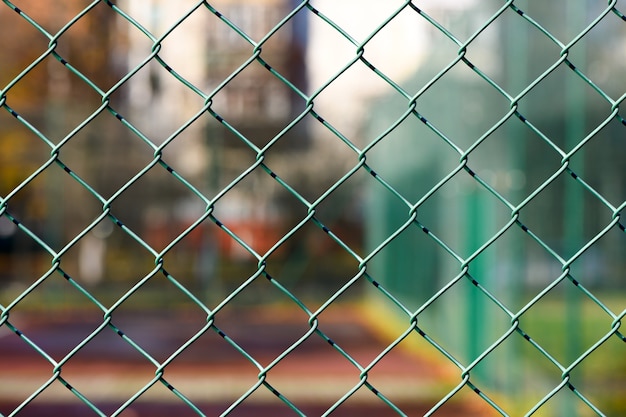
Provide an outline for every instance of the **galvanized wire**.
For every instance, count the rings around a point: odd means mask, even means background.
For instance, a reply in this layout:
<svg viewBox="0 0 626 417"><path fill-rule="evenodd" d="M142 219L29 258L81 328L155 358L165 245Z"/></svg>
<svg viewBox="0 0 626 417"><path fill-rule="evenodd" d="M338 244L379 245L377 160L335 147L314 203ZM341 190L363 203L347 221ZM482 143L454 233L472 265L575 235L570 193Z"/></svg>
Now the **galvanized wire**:
<svg viewBox="0 0 626 417"><path fill-rule="evenodd" d="M626 126L619 109L626 96L626 91L617 97L604 90L570 60L571 50L591 31L611 19L626 20L614 0L570 41L565 43L512 0L503 3L467 38L456 37L451 29L427 14L416 1L404 1L392 14L380 17L380 24L362 40L358 40L309 1L299 2L257 42L219 10L219 3L199 1L158 37L122 8L109 0L91 2L55 33L50 32L9 0L3 0L5 10L15 11L14 21L23 20L48 39L47 49L0 90L0 106L49 148L49 158L0 200L0 213L51 257L51 267L8 304L0 307L0 326L6 326L52 366L50 378L8 415L16 415L52 385L60 383L98 415L106 415L94 402L70 385L62 376L63 366L101 333L112 330L156 369L154 377L137 392L129 392L127 400L111 415L119 415L156 384L162 384L198 415L206 414L166 378L166 368L205 333L214 331L258 369L258 380L222 414L232 413L256 391L267 389L299 415L304 415L297 404L278 391L267 379L273 368L310 338L319 337L329 343L359 374L358 382L325 411L324 416L335 411L358 390L367 389L401 416L406 413L368 379L368 374L391 351L408 338L417 334L458 370L459 383L437 401L425 415L433 415L465 388L471 389L500 415L531 415L567 387L596 415L604 412L577 387L570 374L607 340L626 340L619 330L626 311L614 311L573 275L572 264L609 233L626 228L621 218L626 202L610 200L575 171L572 161L599 132L615 120ZM265 366L216 325L215 317L241 293L263 277L307 315L309 330ZM64 33L103 2L118 18L140 31L151 44L151 52L109 89L102 88L58 52ZM212 309L164 267L170 251L208 221L216 225L257 261L257 269ZM206 323L164 361L160 361L113 323L117 310L160 273L206 315ZM108 307L62 268L63 257L88 234L104 222L112 223L153 257L155 266L112 305ZM53 281L59 274L103 314L102 323L61 359L56 360L11 321L11 312L45 282ZM107 199L63 161L63 149L89 124L108 111L128 132L152 149L151 160ZM55 59L101 98L101 105L60 140L47 136L11 105L12 90L49 57ZM309 224L318 227L357 263L353 275L315 310L268 272L267 264L275 253ZM194 13L210 12L250 46L248 57L210 92L184 78L160 55L166 39ZM367 144L343 134L315 109L315 100L352 67L361 62L405 101L402 114ZM204 213L160 250L151 246L140 233L121 222L112 205L152 169L160 169L173 177L204 204ZM337 72L313 92L303 91L263 57L263 47L277 33L285 29L299 12L329 27L353 46L355 52ZM40 175L58 166L102 205L98 216L66 244L57 248L22 221L12 210L13 199ZM512 12L561 49L547 68L516 95L471 61L469 54L479 36L506 13ZM558 169L518 201L507 198L478 173L473 157L484 142L511 120L517 122L561 156ZM562 283L571 285L605 312L611 322L603 336L570 363L559 360L524 330L523 316ZM349 290L366 281L377 295L387 299L402 313L403 331L371 363L361 363L320 329L319 316ZM258 251L216 214L216 204L254 172L267 174L306 210L306 215L265 252ZM255 154L255 161L211 198L165 160L164 151L192 125L207 114L241 141L244 146ZM365 55L369 43L402 13L411 13L416 22L429 24L456 47L456 55L415 91L410 91L379 69ZM520 104L555 71L566 67L611 107L602 120L571 149L563 149L524 114ZM374 149L408 119L418 120L459 157L456 165L416 201L405 195L367 159ZM266 160L276 144L309 115L354 154L349 169L314 201L272 169ZM446 74L461 65L468 68L508 102L508 111L466 148L420 111L420 99L438 83L446 83ZM245 70L258 64L305 103L303 108L263 146L258 146L214 107L214 99ZM351 179L365 172L407 211L399 226L376 246L363 251L347 243L319 217L319 206ZM446 345L420 325L421 315L463 281L469 282L482 294L484 303L491 303L510 318L510 325L482 353L468 361L457 358ZM511 230L520 230L561 267L561 273L519 309L511 307L470 271L473 262ZM458 266L455 275L444 279L444 285L416 309L406 304L368 268L372 260L404 232L417 227ZM112 103L112 94L125 89L127 83L149 63L158 63L172 77L203 100L203 106L160 143L143 132ZM419 213L428 200L463 175L511 214L507 222L469 254L464 254L426 224ZM522 221L524 210L558 179L567 176L606 209L603 228L570 256L565 256ZM482 389L480 381L473 377L474 369L505 342L516 338L531 346L560 372L560 382L527 410L512 410Z"/></svg>

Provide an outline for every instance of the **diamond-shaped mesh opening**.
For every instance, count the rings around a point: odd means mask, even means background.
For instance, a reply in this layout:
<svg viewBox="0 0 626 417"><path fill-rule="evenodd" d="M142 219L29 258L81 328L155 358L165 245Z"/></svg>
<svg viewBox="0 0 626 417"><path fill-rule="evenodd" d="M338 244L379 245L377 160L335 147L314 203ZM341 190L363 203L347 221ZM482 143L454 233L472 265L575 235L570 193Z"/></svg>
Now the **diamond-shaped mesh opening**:
<svg viewBox="0 0 626 417"><path fill-rule="evenodd" d="M2 32L3 38L7 38L10 34L11 30L18 30L22 35L19 39L14 42L8 42L6 48L2 48L1 56L4 63L0 81L3 87L9 83L42 54L47 50L47 39L24 19L15 19L14 26L10 29L8 25L2 28ZM28 105L29 101L26 93L31 86L35 84L35 80L40 81L38 77L31 77L27 78L22 78L20 82L16 84L13 90L13 94L16 106L23 105ZM27 44L31 47L26 48Z"/></svg>
<svg viewBox="0 0 626 417"><path fill-rule="evenodd" d="M274 247L279 241L283 241L287 232L297 227L301 220L303 209L294 212L292 216L287 207L299 204L292 195L284 193L284 189L260 168L256 169L244 176L240 176L229 187L229 192L222 196L215 205L215 212L216 224L229 236L222 235L224 242L231 247L231 251L242 260L256 258L257 261ZM275 205L262 198L256 191L262 187L275 194L284 197L287 203L282 206ZM260 222L266 222L267 226L256 224Z"/></svg>
<svg viewBox="0 0 626 417"><path fill-rule="evenodd" d="M499 26L505 23L506 20L502 15L491 24L484 29L478 36L474 37L467 47L463 57L463 61L468 67L500 85L504 82L505 72L503 71L502 58L493 52L498 46L498 40L500 36L500 31Z"/></svg>
<svg viewBox="0 0 626 417"><path fill-rule="evenodd" d="M603 225L600 219L608 217L607 215L602 216L598 215L599 220L596 224L586 225L585 237L589 236L588 240L594 237L593 234L597 232L597 237L602 236L599 240L595 240L595 243L584 250L570 267L570 272L572 276L576 277L578 282L582 283L586 287L596 287L601 283L610 283L611 269L607 266L613 263L610 259L611 255L611 251L605 249L612 243L608 233L603 236L599 229L606 229L606 224L610 223L607 219ZM589 208L588 213L594 213L593 208Z"/></svg>
<svg viewBox="0 0 626 417"><path fill-rule="evenodd" d="M403 232L381 250L372 260L370 273L372 278L378 283L391 290L395 297L408 308L413 311L435 294L437 285L434 279L440 272L437 261L442 255L435 244L416 225L412 225ZM419 254L419 257L407 258L403 249L403 245L412 245ZM392 263L394 268L380 268L387 263Z"/></svg>
<svg viewBox="0 0 626 417"><path fill-rule="evenodd" d="M405 332L388 332L392 337L384 338L384 342L393 347L387 354L378 360L368 373L368 381L374 386L378 388L394 403L406 402L408 396L419 395L426 399L433 395L444 395L455 387L458 382L455 368L438 366L443 362L436 365L439 358L430 344L414 331L398 343L397 342ZM416 356L417 351L420 355Z"/></svg>
<svg viewBox="0 0 626 417"><path fill-rule="evenodd" d="M35 132L38 131L52 142L55 143L59 141L60 132L52 132L54 135L50 137L53 127L61 124L60 121L48 119L49 121L46 125L45 120L46 112L42 112L41 103L38 107L26 100L27 90L35 88L41 90L42 100L49 100L48 92L52 89L54 84L47 78L53 78L48 69L48 65L53 68L63 68L56 60L48 55L44 57L45 48L40 55L30 65L36 64L28 72L24 73L27 67L20 68L21 76L16 84L6 92L6 103L15 113L10 112L15 118L15 114L22 116L31 126L28 127ZM47 115L54 110L48 109ZM26 91L21 91L24 87Z"/></svg>
<svg viewBox="0 0 626 417"><path fill-rule="evenodd" d="M302 125L297 128L297 121L294 115L298 111L291 112L292 98L289 94L289 90L277 79L258 64L252 63L244 69L215 96L213 109L217 114L216 119L226 125L231 132L238 136L237 140L228 140L225 144L238 146L240 141L256 151L271 146L275 146L283 149L291 147L284 142L304 141L299 135L302 131ZM249 111L257 116L251 120L243 116Z"/></svg>
<svg viewBox="0 0 626 417"><path fill-rule="evenodd" d="M338 351L325 340L313 333L274 367L268 372L268 382L277 390L291 400L304 412L313 405L327 409L340 399L343 392L349 391L359 380L359 371ZM301 373L299 377L293 378L294 369Z"/></svg>
<svg viewBox="0 0 626 417"><path fill-rule="evenodd" d="M229 313L219 313L214 322L214 326L205 330L206 326L186 341L185 348L181 351L171 352L171 360L167 366L164 377L173 387L178 387L195 401L215 403L226 408L225 404L234 402L258 381L259 368L242 354L236 339L240 339L241 335L236 332L225 333L222 329L222 324L229 324L233 319ZM168 347L175 348L174 343L183 344L177 335L173 334ZM192 324L187 320L182 323ZM193 323L200 325L200 320Z"/></svg>
<svg viewBox="0 0 626 417"><path fill-rule="evenodd" d="M502 208L519 203L520 192L534 186L538 186L555 172L559 167L559 155L553 151L550 155L551 149L543 145L542 141L535 139L529 131L524 131L517 118L513 116L481 143L470 155L468 164L474 173L479 177L483 187L489 189L493 194L493 202ZM494 156L503 154L505 150L518 145L534 146L542 151L546 152L545 159L533 166L536 173L530 176L515 166L520 163L513 156L508 160L503 160ZM531 154L536 155L535 150ZM501 202L496 202L497 198Z"/></svg>
<svg viewBox="0 0 626 417"><path fill-rule="evenodd" d="M160 144L178 129L177 128L203 108L205 99L196 91L187 85L193 85L196 89L204 87L203 80L197 80L198 76L193 74L185 74L184 68L173 68L169 66L176 62L165 53L171 49L164 49L164 56L161 61L151 60L138 70L125 84L121 86L120 91L130 95L130 105L136 110L141 109L142 113L131 112L124 115L132 123L136 122L136 127L148 133L151 139ZM175 120L178 125L174 126L166 120L158 120L158 111L165 111L171 114L168 118ZM185 103L181 107L175 106L166 98L170 95ZM160 130L155 128L160 126Z"/></svg>
<svg viewBox="0 0 626 417"><path fill-rule="evenodd" d="M264 317L262 321L253 316L254 311L236 321L232 317L235 313L241 316L246 315L246 310L236 310L232 307L227 306L224 311L217 314L215 321L217 326L235 343L249 355L255 358L263 366L268 366L274 359L280 355L309 331L309 326L301 320L287 319L280 315L286 313L294 316L305 317L303 313L295 311L282 311L278 309ZM242 360L246 355L241 355ZM223 321L220 316L224 315Z"/></svg>
<svg viewBox="0 0 626 417"><path fill-rule="evenodd" d="M67 178L63 169L53 164L47 164L48 168L32 179L22 187L17 189L17 193L12 196L7 205L7 213L15 219L13 222L20 227L21 231L29 235L33 239L42 239L45 243L58 249L62 241L68 242L70 233L62 233L58 215L67 207L62 197L65 186L81 195L85 195L79 184Z"/></svg>
<svg viewBox="0 0 626 417"><path fill-rule="evenodd" d="M547 137L557 147L566 153L571 151L576 146L594 132L605 120L609 121L611 112L610 105L598 92L564 63L562 63L546 77L520 101L520 113L526 117L532 125ZM582 107L576 109L571 106L567 108L566 103L579 100L584 100L588 97L588 108L581 114ZM539 112L538 103L545 103L546 109ZM594 134L592 141L597 139Z"/></svg>
<svg viewBox="0 0 626 417"><path fill-rule="evenodd" d="M329 59L326 65L321 68L321 72L311 79L309 87L310 91L317 91L328 83L329 78L338 73L354 59L356 49L350 40L323 19L319 17L319 13L309 18L308 24L310 33L319 33L318 37L318 41L328 42L333 45L333 48L323 52Z"/></svg>
<svg viewBox="0 0 626 417"><path fill-rule="evenodd" d="M503 97L477 74L462 62L458 62L418 98L416 102L416 110L453 143L462 150L466 150L480 138L502 118L509 110L509 105ZM430 80L420 80L414 89L419 90L423 89ZM483 111L488 105L490 112ZM463 131L459 131L459 126L464 126ZM462 84L466 88L459 88Z"/></svg>
<svg viewBox="0 0 626 417"><path fill-rule="evenodd" d="M166 168L151 163L152 167L147 166L142 169L143 174L132 184L127 183L128 187L114 198L110 206L113 215L134 233L142 237L151 228L164 227L170 229L160 242L155 242L154 250L162 250L164 246L173 240L173 236L177 235L183 231L183 225L176 221L173 215L174 207L181 204L189 193L188 188L170 174ZM136 211L129 216L127 207L135 203L137 196L143 202L136 206ZM166 190L171 197L164 200L161 195L162 190ZM165 218L161 219L155 212L160 212Z"/></svg>
<svg viewBox="0 0 626 417"><path fill-rule="evenodd" d="M117 74L116 70L110 71L107 67L108 54L107 49L119 39L116 34L109 34L105 31L114 24L114 18L104 5L95 5L95 7L88 7L81 13L83 17L77 18L80 9L55 12L48 10L48 16L41 16L53 24L65 24L64 19L72 17L78 19L57 38L57 45L54 51L58 67L48 63L47 67L50 77L50 90L57 92L64 92L73 98L87 97L80 89L84 87L105 91L114 85ZM34 6L34 11L41 11L42 7ZM87 46L87 50L81 49L81 45ZM53 85L60 82L61 86ZM63 70L61 65L67 66ZM76 17L72 16L76 11ZM62 28L54 28L55 31Z"/></svg>
<svg viewBox="0 0 626 417"><path fill-rule="evenodd" d="M619 384L615 384L626 372L623 366L619 365L607 372L606 368L609 364L606 358L613 358L622 349L624 342L615 336L612 336L588 356L580 364L572 373L572 379L573 383L581 393L593 403L598 405L601 410L606 409L607 413L617 413L622 412L624 405L613 399L615 395L615 390L619 390ZM601 325L605 330L611 326ZM611 375L609 377L601 376L607 374ZM590 335L587 331L585 336Z"/></svg>
<svg viewBox="0 0 626 417"><path fill-rule="evenodd" d="M346 107L337 97L347 97L343 100L357 100L366 102L376 97L372 92L392 92L392 88L362 62L356 59L356 54L351 52L355 57L353 61L346 62L342 68L329 70L331 77L338 75L330 85L319 86L324 88L315 95L315 103L320 103L321 110L314 107L318 122L324 123L326 129L317 123L312 123L313 132L322 138L326 136L332 138L333 142L341 140L348 140L358 147L363 147L365 144L359 142L355 143L354 134L362 127L355 123L362 116L365 109L351 106ZM362 83L370 86L368 90L360 91L357 87ZM322 148L330 146L339 148L340 143L333 145L326 145ZM335 137L339 135L344 138Z"/></svg>
<svg viewBox="0 0 626 417"><path fill-rule="evenodd" d="M267 266L267 271L272 279L278 283L281 291L296 297L306 304L311 309L317 309L324 300L328 299L348 281L355 276L355 269L358 264L356 260L317 226L309 223L289 239L287 251L283 252L284 257L276 262L270 262ZM363 294L363 284L358 280L351 285L345 297L357 297ZM331 269L329 262L336 266ZM276 290L272 290L271 294L277 294Z"/></svg>
<svg viewBox="0 0 626 417"><path fill-rule="evenodd" d="M470 265L470 272L476 267L476 280L509 311L515 312L521 308L534 297L539 289L546 285L561 274L562 265L540 247L536 247L533 240L516 225L513 225L497 239L496 243L488 246ZM528 259L533 259L533 266L525 269L519 267L526 263Z"/></svg>
<svg viewBox="0 0 626 417"><path fill-rule="evenodd" d="M187 293L189 288L194 289L193 283L174 281L175 278L168 273L167 277L164 272L158 273L142 284L141 288L116 307L113 323L136 341L140 345L145 346L144 340L155 349L152 354L161 361L166 360L169 355L175 352L178 347L197 333L206 325L207 313L191 299ZM178 310L176 314L159 314L155 309L156 305ZM176 328L177 332L157 332L160 322L164 326ZM167 295L158 290L164 287L168 288ZM146 329L142 328L141 323L146 323Z"/></svg>
<svg viewBox="0 0 626 417"><path fill-rule="evenodd" d="M406 101L396 101L394 96L390 99L379 100L375 105L380 108L394 109L393 114L386 114L384 118L380 117L369 122L370 129L374 131L376 136L370 138L372 143L379 141L367 151L367 164L383 179L394 187L402 187L397 190L413 202L416 202L450 172L454 170L459 164L459 155L437 134L413 113L400 121L409 107ZM409 185L406 181L399 183L398 177L410 179ZM384 161L392 159L397 163L391 166ZM396 128L387 133L395 122L400 122ZM411 170L415 170L416 180L411 175ZM415 109L422 117L420 108Z"/></svg>
<svg viewBox="0 0 626 417"><path fill-rule="evenodd" d="M214 124L210 124L208 128L208 134L207 141L209 145L210 156L205 172L204 170L205 178L201 178L197 181L197 188L202 191L205 196L213 198L247 172L247 170L257 162L256 153L251 149L239 146L235 151L234 145L240 145L241 141L231 132L223 126ZM185 178L195 186L196 182L191 178Z"/></svg>
<svg viewBox="0 0 626 417"><path fill-rule="evenodd" d="M96 238L95 248L88 248L86 255L83 251L83 256L92 256L94 260L88 261L89 258L83 258L83 264L78 263L68 267L69 275L96 295L98 300L105 306L109 307L115 304L117 300L136 284L155 270L155 257L142 245L115 223L111 229L108 225L109 219L104 219L104 231L103 235L94 234L87 240ZM78 246L74 248L77 261L81 251L86 249ZM97 262L101 262L99 271L94 271Z"/></svg>
<svg viewBox="0 0 626 417"><path fill-rule="evenodd" d="M315 219L328 228L334 236L351 248L361 254L359 246L362 239L361 221L365 214L362 206L365 196L362 189L364 182L370 181L370 176L363 168L359 168L356 172L352 172L354 168L341 178L342 182L335 183L333 190L322 198L322 195L318 196L316 202L319 202L315 207ZM345 177L350 174L349 178Z"/></svg>
<svg viewBox="0 0 626 417"><path fill-rule="evenodd" d="M1 145L8 151L2 154L2 161L5 168L2 181L2 195L6 196L16 187L30 175L42 164L50 158L50 150L40 138L36 135L26 126L10 113L4 111L0 113L0 129L3 133ZM28 121L30 118L24 115L19 115ZM9 101L9 105L13 104ZM19 140L12 140L14 138Z"/></svg>
<svg viewBox="0 0 626 417"><path fill-rule="evenodd" d="M510 391L511 400L508 405L502 404L509 413L519 409L528 410L543 398L556 386L562 381L560 370L542 351L543 346L537 344L538 342L525 333L527 327L526 322L522 320L520 324L521 333L516 332L500 346L497 352L507 358L517 357L525 365L518 368L504 367L497 370L502 384L501 388Z"/></svg>
<svg viewBox="0 0 626 417"><path fill-rule="evenodd" d="M524 332L546 351L550 356L565 368L569 366L573 359L584 352L589 345L585 347L578 343L578 335L571 332L582 331L583 322L571 317L571 310L567 310L568 307L562 302L567 299L570 304L587 302L570 281L561 281L552 291L533 303L532 307L520 317L520 326Z"/></svg>
<svg viewBox="0 0 626 417"><path fill-rule="evenodd" d="M596 233L601 232L597 225L594 231L585 232L584 225L576 223L566 223L567 215L563 210L570 210L573 214L582 213L582 209L575 206L564 207L565 203L565 188L570 186L581 193L585 190L569 175L563 173L551 181L537 196L529 201L521 212L520 221L552 251L556 254L566 258L574 254L582 245L571 242L567 242L561 237L568 227L575 233L583 233L590 238ZM546 222L547 217L555 220L551 222ZM579 205L581 200L576 200Z"/></svg>
<svg viewBox="0 0 626 417"><path fill-rule="evenodd" d="M435 317L441 317L447 320L453 320L458 321L457 317L462 309L464 314L468 311L468 307L465 303L461 305L462 298L471 287L469 282L459 281L429 304L424 313L417 316L418 334L427 336L427 341L432 344L435 348L443 350L437 353L437 357L443 359L454 359L453 364L465 366L470 363L469 353L463 346L467 339L467 332L466 323L455 323L455 326L450 329L442 326L439 326ZM418 312L421 306L411 310ZM436 309L437 315L433 314Z"/></svg>
<svg viewBox="0 0 626 417"><path fill-rule="evenodd" d="M50 371L53 365L25 342L23 337L29 335L32 320L16 312L9 320L10 326L23 333L19 335L9 328L9 324L4 324L0 333L3 348L7 352L14 352L10 355L4 355L0 361L3 371L0 375L0 381L4 388L0 398L0 412L8 414L27 398L32 393L39 389L50 377ZM29 366L24 366L25 362Z"/></svg>
<svg viewBox="0 0 626 417"><path fill-rule="evenodd" d="M368 41L365 45L362 59L367 66L371 65L386 78L391 79L397 85L406 88L408 79L413 71L428 52L431 44L412 42L422 38L430 26L427 22L415 18L415 14L411 7L404 7L402 11L397 14ZM397 58L390 59L390 49L386 46L390 43L402 43L404 47L412 49L412 53L404 56L400 62ZM378 77L378 82L386 82L382 78Z"/></svg>
<svg viewBox="0 0 626 417"><path fill-rule="evenodd" d="M80 350L68 359L62 366L62 376L68 383L82 394L92 399L95 405L106 404L115 397L116 407L122 406L124 396L129 397L139 391L154 378L154 367L136 348L132 346L117 333L107 326L102 331L82 345ZM108 366L114 356L117 362L115 366ZM136 342L131 335L125 335L126 339ZM148 351L152 347L148 344L141 347Z"/></svg>

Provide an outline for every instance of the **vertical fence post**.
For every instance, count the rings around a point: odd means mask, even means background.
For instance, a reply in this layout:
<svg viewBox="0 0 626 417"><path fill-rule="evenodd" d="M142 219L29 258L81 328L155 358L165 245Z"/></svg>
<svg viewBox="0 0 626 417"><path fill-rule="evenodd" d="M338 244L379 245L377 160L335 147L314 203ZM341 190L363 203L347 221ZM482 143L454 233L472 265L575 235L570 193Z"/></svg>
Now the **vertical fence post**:
<svg viewBox="0 0 626 417"><path fill-rule="evenodd" d="M528 37L529 33L525 24L517 26L507 21L508 30L503 29L503 36L506 55L505 68L508 87L513 96L517 95L525 86L528 79ZM509 135L509 151L508 155L511 193L511 197L516 203L524 199L525 191L526 177L516 178L518 173L527 176L526 163L526 150L528 146L525 127L515 119L511 119L512 123L507 124L506 134ZM525 285L525 279L523 263L526 252L524 243L519 239L511 239L504 249L507 262L507 276L504 284L510 296L511 303L518 308L520 304L521 295ZM519 358L519 349L517 344L511 344L506 353L507 365L500 368L507 370L505 375L502 375L505 391L510 395L515 395L514 390L520 387L514 382L520 378L521 370ZM511 20L519 20L518 15L511 13L507 16Z"/></svg>
<svg viewBox="0 0 626 417"><path fill-rule="evenodd" d="M585 114L586 110L584 84L574 73L564 79L565 87L565 135L566 151L573 149L583 137L585 130ZM565 195L564 224L563 236L565 252L569 258L578 248L584 236L585 219L583 191L573 178L567 178L564 191ZM577 289L568 284L565 294L566 306L565 310L566 318L566 360L568 365L575 360L580 353L581 344L579 339L581 322L581 305ZM585 25L585 15L584 4L571 2L566 6L566 21L567 27L580 28ZM576 60L575 64L579 69L583 69L587 57L584 48L584 41L578 43L575 47L581 54L580 60ZM563 414L574 417L578 415L575 405L572 401L565 401ZM582 148L578 153L582 164L576 167L570 166L578 175L582 175L584 168L584 158Z"/></svg>
<svg viewBox="0 0 626 417"><path fill-rule="evenodd" d="M485 343L489 337L489 329L491 324L485 310L485 296L473 285L468 291L467 306L467 355L470 362L476 359L484 351ZM467 218L466 245L470 254L481 246L488 239L487 232L489 220L493 215L488 198L478 192L477 186L472 184L467 192L466 201ZM488 252L484 252L470 262L469 273L482 285L488 287L495 260L491 259ZM489 384L493 381L491 369L481 362L471 374L477 377L481 382Z"/></svg>

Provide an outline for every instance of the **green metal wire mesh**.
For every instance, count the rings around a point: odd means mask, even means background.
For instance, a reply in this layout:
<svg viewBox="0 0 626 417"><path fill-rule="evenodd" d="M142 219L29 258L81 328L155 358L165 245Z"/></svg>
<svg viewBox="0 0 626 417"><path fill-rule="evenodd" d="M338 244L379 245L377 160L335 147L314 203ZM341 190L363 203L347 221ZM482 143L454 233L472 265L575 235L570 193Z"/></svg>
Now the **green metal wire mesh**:
<svg viewBox="0 0 626 417"><path fill-rule="evenodd" d="M594 8L583 24L568 26L565 16L558 19L571 35L558 34L529 4L519 1L495 2L465 36L454 35L456 26L426 12L429 4L416 1L399 2L394 12L379 16L378 25L362 38L354 37L313 1L291 2L275 25L260 37L245 32L229 15L224 2L199 1L186 10L178 10L176 21L160 33L151 33L126 3L97 0L84 5L58 29L50 30L16 3L4 0L0 16L15 27L28 25L46 39L45 47L32 45L38 55L0 85L0 106L47 149L47 158L0 196L0 214L45 255L50 264L40 276L26 278L27 288L0 306L0 325L21 339L24 349L33 349L52 368L48 378L13 409L1 411L16 416L52 386L62 384L97 415L106 415L99 405L64 379L63 370L88 344L112 330L154 367L154 376L139 390L128 392L124 402L110 415L121 415L153 387L162 384L195 414L206 415L204 410L168 379L167 368L208 332L215 332L258 369L258 379L221 414L235 413L259 391L269 390L296 414L304 415L298 404L269 383L272 371L310 338L322 338L360 374L350 390L336 393L338 398L323 414L335 413L359 391L368 390L399 416L408 413L368 377L389 353L411 337L417 337L456 369L456 385L436 399L425 415L434 415L469 388L497 415L532 415L568 389L575 395L575 408L585 415L606 415L600 403L587 395L575 373L600 348L617 340L622 357L626 351L626 338L620 331L626 305L612 306L573 267L610 237L613 246L624 245L624 183L617 181L617 193L607 193L595 176L575 161L596 141L605 148L623 149L626 121L619 112L626 91L600 87L577 54L578 48L596 30L626 21L615 0ZM309 330L266 365L217 325L220 315L235 299L263 280L306 314ZM135 299L160 275L207 317L202 326L162 361L114 323L117 313ZM83 301L102 314L100 325L57 361L12 318L15 312L44 285L64 281L80 293ZM105 225L112 225L151 258L154 266L112 302L104 301L64 266L64 261L84 238ZM254 273L240 277L238 284L214 305L167 267L175 251L209 223L218 227L238 249L254 259ZM356 67L364 64L402 104L400 113L373 136L361 140L347 135L316 107L316 101ZM299 295L269 267L281 250L300 238L303 230L312 226L326 234L352 262L352 275L318 305ZM107 86L82 72L63 46L70 30L98 11L141 37L151 46L138 62ZM117 204L136 188L137 184L157 170L175 180L204 207L202 213L159 248L141 232L121 220L128 214L116 212ZM212 15L212 25L219 25L248 46L245 58L213 86L195 85L177 71L185 62L167 62L162 53L173 35L197 15ZM280 33L292 30L298 17L326 26L351 46L353 52L323 84L309 91L272 63L265 52ZM380 308L372 299L384 300L397 314L402 331L369 363L360 362L321 329L320 316L356 287L369 287L364 308ZM261 145L218 108L220 95L250 68L260 68L301 103L288 122ZM144 165L108 195L73 169L70 146L80 140L81 131L101 118L117 122L131 141L144 143ZM260 174L291 196L302 215L287 230L278 232L278 238L262 250L221 216L216 208L242 183ZM368 58L368 47L401 16L409 16L417 24L430 26L434 37L441 37L451 56L414 88L389 76ZM167 152L191 130L208 119L238 140L254 160L230 181L209 192L167 160ZM77 78L87 94L96 94L101 104L61 136L38 127L42 122L21 112L15 98L21 85L46 64ZM150 65L159 65L178 86L194 94L204 104L161 141L136 126L123 97L134 77ZM18 201L21 195L47 173L61 171L64 179L78 185L100 206L95 216L63 243L25 219ZM565 302L582 309L579 297L602 309L602 336L570 358L559 358L525 327L525 319L543 300L566 286L574 295ZM288 180L289 173L279 174L268 160L302 123L311 123L348 149L347 169L313 198L305 185ZM383 172L394 160L382 161L374 156L407 121L419 122L457 160L418 197L396 185L394 177ZM423 98L449 81L449 73L463 69L500 99L499 118L474 137L463 138L422 109ZM473 288L470 303L485 304L503 314L509 324L492 339L461 359L444 337L435 336L421 320L440 303L453 303L447 295L469 282ZM388 220L365 215L364 230L386 220L395 225L369 247L357 245L320 216L321 207L356 178L366 178L367 184L402 208L402 217ZM552 46L545 66L524 85L494 74L473 53L485 33L503 22L514 22ZM485 277L480 262L512 234L561 270L528 299L516 305ZM510 405L502 391L481 379L481 366L513 340L532 348L537 362L548 361L547 367L560 378L531 404ZM431 280L436 287L416 304L386 276L385 267L371 268L377 258L405 233L420 230L438 255L452 266ZM475 229L470 251L459 249L445 221L437 224L421 213L453 183L460 181L509 217L493 231ZM600 116L564 140L531 117L550 110L524 107L527 99L564 71L577 88L593 96ZM492 155L508 169L532 170L536 155L527 155L525 165L519 163L524 134L543 144L545 153L554 157L543 179L515 193L504 192L480 166L486 160L478 155L495 136L501 137L512 124L518 133L508 153ZM565 250L526 221L524 215L554 187L560 187L563 211L553 221L565 221L562 238L574 245ZM598 208L599 228L588 236L575 235L586 215L580 207L580 192ZM527 63L514 61L527 40L510 33L506 51L501 51L510 75ZM488 323L481 315L469 315L469 332L479 334ZM616 260L614 283L623 283L623 251L617 249ZM63 203L54 200L46 206L53 228L63 227L51 213ZM442 101L462 103L460 92L452 85ZM466 223L478 221L469 217L470 203L453 213ZM442 325L449 334L468 331L463 324ZM517 268L525 271L538 261L529 255ZM622 166L602 178L625 178ZM456 311L452 319L467 324L466 312ZM569 113L577 115L577 97L570 97ZM11 148L3 144L4 161L11 159ZM402 271L403 279L410 281L417 271ZM576 117L568 121L565 130L575 128ZM604 134L609 128L615 137L609 141ZM117 158L122 160L125 147L120 147ZM577 327L566 336L576 339ZM408 247L407 256L420 257ZM623 364L615 356L605 360ZM412 139L419 152L419 138ZM523 384L513 381L514 390ZM47 306L39 306L42 316Z"/></svg>

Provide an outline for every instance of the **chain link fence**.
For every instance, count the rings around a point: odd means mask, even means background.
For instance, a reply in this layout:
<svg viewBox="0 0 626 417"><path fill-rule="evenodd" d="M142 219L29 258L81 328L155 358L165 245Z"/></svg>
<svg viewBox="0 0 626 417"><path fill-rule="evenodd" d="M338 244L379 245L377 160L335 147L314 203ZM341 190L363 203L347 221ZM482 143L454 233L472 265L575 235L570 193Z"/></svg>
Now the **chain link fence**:
<svg viewBox="0 0 626 417"><path fill-rule="evenodd" d="M133 407L159 391L192 415L239 415L264 392L279 400L281 413L339 415L366 394L391 415L474 415L545 415L619 415L625 411L626 345L620 326L626 312L624 292L624 235L626 123L619 109L626 96L624 53L625 17L616 1L533 5L528 2L392 2L262 1L168 2L110 1L4 2L1 6L0 123L0 259L0 350L7 361L1 374L0 415L25 415L59 386L71 395L42 403L80 402L83 415L133 415ZM225 380L198 394L168 373L213 332L254 368L255 380L229 394L213 394ZM114 384L119 387L112 409L67 376L79 357L110 335L152 373L139 387L127 387L123 371ZM352 383L335 388L328 378L301 383L313 397L328 385L330 403L310 410L288 389L315 372L295 365L283 383L274 383L281 367L313 341L322 341L351 371ZM433 389L419 384L427 376L414 372L403 386L377 384L376 371L399 350L443 370ZM252 333L245 322L252 305L255 316L268 312L298 322L301 332L269 357L260 357L253 346L287 331ZM362 360L348 330L363 324L385 341L372 356ZM161 356L142 334L176 334L185 333ZM353 322L336 335L326 329L337 306L340 316ZM230 362L208 348L197 362L229 368ZM25 389L15 381L35 367L46 370ZM196 315L192 331L167 320ZM216 411L205 405L213 396L228 404ZM114 357L102 362L104 367L126 366ZM70 322L81 322L82 330L72 333ZM189 379L206 369L198 366ZM252 345L241 342L251 333ZM50 317L65 317L60 325Z"/></svg>

